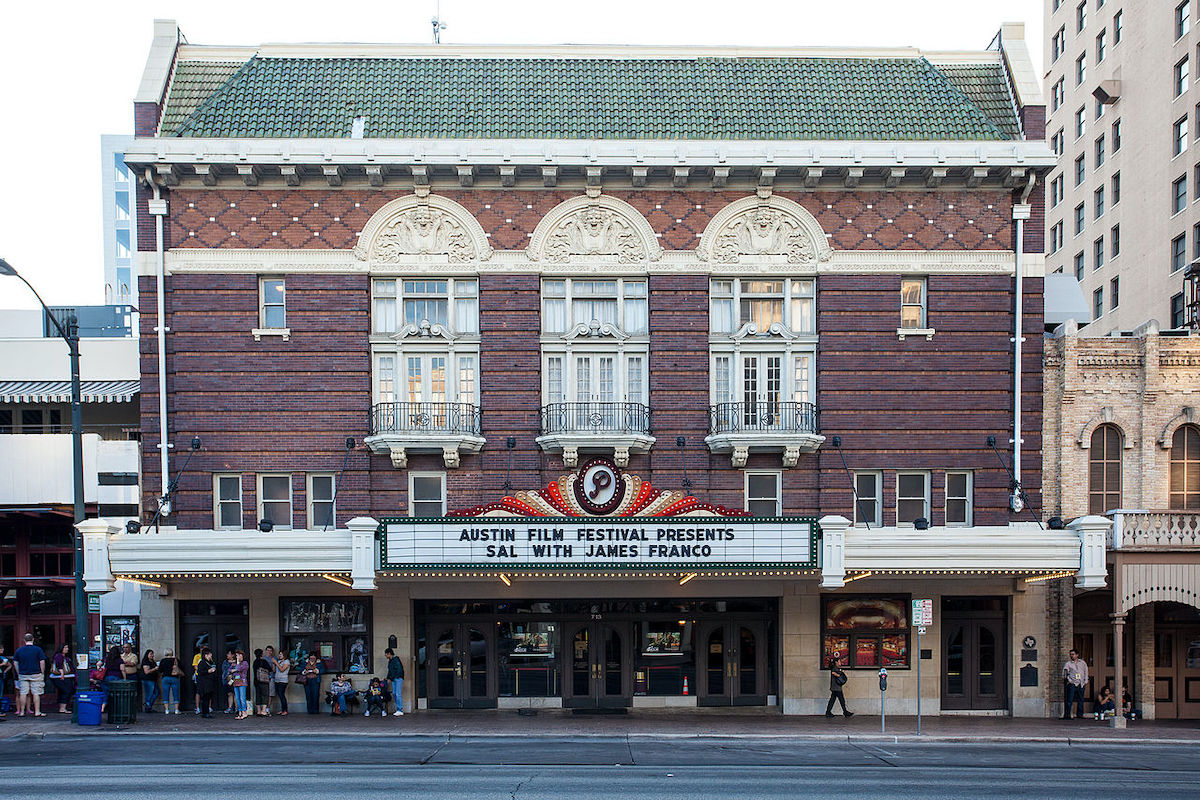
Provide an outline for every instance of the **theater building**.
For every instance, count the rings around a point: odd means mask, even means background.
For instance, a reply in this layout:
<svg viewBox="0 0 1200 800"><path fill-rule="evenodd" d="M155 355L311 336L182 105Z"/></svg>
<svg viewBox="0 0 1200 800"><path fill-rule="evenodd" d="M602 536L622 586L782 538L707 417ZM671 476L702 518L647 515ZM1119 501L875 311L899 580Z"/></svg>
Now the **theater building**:
<svg viewBox="0 0 1200 800"><path fill-rule="evenodd" d="M172 22L160 22L134 110L138 135L125 157L143 179L139 236L144 497L140 531L111 518L85 522L88 587L101 591L123 576L144 581L140 632L147 646L266 645L319 654L330 670L377 673L389 644L406 660L408 707L629 707L769 705L797 715L824 711L830 656L851 667L851 704L876 707L878 669L890 671L889 709L914 711L920 657L924 711L1043 715L1055 656L1046 652L1045 579L1067 574L1084 587L1103 583L1103 518L1086 517L1059 531L1041 528L1042 176L1054 158L1042 140L1042 98L1017 24L982 51L338 45L207 47L184 42ZM931 600L932 617L918 640L911 601ZM169 513L149 525L169 485Z"/></svg>

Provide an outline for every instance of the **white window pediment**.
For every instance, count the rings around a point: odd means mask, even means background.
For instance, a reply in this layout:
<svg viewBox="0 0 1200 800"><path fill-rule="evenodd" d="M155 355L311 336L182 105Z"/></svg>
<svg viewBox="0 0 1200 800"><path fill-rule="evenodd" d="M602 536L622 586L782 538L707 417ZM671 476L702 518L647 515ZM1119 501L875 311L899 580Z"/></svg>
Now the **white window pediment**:
<svg viewBox="0 0 1200 800"><path fill-rule="evenodd" d="M401 329L390 335L390 338L398 342L407 339L415 338L422 339L442 339L446 341L453 341L458 337L443 325L435 323L431 324L428 320L424 320L419 324L406 324Z"/></svg>
<svg viewBox="0 0 1200 800"><path fill-rule="evenodd" d="M781 322L772 323L766 331L760 331L756 322L747 322L735 333L728 338L740 341L762 336L779 337L789 342L800 337Z"/></svg>
<svg viewBox="0 0 1200 800"><path fill-rule="evenodd" d="M388 265L406 263L466 263L490 260L493 251L482 228L474 217L461 205L447 198L432 194L423 197L412 195L396 199L382 206L364 226L354 251L355 257L372 265Z"/></svg>
<svg viewBox="0 0 1200 800"><path fill-rule="evenodd" d="M608 323L601 323L595 319L588 323L579 323L561 337L565 340L570 341L578 339L596 339L607 338L622 341L628 339L629 335L616 326Z"/></svg>
<svg viewBox="0 0 1200 800"><path fill-rule="evenodd" d="M813 267L832 258L832 251L825 233L813 215L795 201L772 195L767 198L752 196L728 204L715 215L703 233L696 252L700 260L720 264L787 263Z"/></svg>
<svg viewBox="0 0 1200 800"><path fill-rule="evenodd" d="M640 263L659 260L662 256L662 249L649 223L632 205L611 196L600 195L596 197L581 196L569 199L556 206L540 221L532 235L526 254L530 260L548 263L568 264L578 261L597 263Z"/></svg>

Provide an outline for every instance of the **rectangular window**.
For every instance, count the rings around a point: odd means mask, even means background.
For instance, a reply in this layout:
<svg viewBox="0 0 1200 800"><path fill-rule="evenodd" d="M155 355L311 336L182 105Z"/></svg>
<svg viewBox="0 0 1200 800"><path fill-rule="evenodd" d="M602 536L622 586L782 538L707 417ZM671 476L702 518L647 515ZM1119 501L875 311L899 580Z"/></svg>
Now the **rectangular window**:
<svg viewBox="0 0 1200 800"><path fill-rule="evenodd" d="M403 289L402 312L402 321L404 325L412 325L419 328L424 324L449 327L448 310L448 280L406 280L401 283Z"/></svg>
<svg viewBox="0 0 1200 800"><path fill-rule="evenodd" d="M1094 191L1094 217L1098 219L1104 214L1105 208L1105 187L1102 185Z"/></svg>
<svg viewBox="0 0 1200 800"><path fill-rule="evenodd" d="M1086 175L1086 156L1082 154L1075 159L1075 175L1074 186L1080 186L1083 182Z"/></svg>
<svg viewBox="0 0 1200 800"><path fill-rule="evenodd" d="M1172 329L1182 329L1186 323L1184 311L1184 295L1180 293L1173 296L1170 301L1170 310L1169 315Z"/></svg>
<svg viewBox="0 0 1200 800"><path fill-rule="evenodd" d="M392 334L409 325L420 331L426 326L442 326L454 333L475 335L479 333L478 282L474 279L378 279L373 282L373 314L372 331L378 334Z"/></svg>
<svg viewBox="0 0 1200 800"><path fill-rule="evenodd" d="M1059 129L1051 138L1051 145L1054 153L1059 156L1063 155L1064 145L1063 129Z"/></svg>
<svg viewBox="0 0 1200 800"><path fill-rule="evenodd" d="M1113 174L1111 184L1111 201L1114 206L1121 201L1121 175L1119 171Z"/></svg>
<svg viewBox="0 0 1200 800"><path fill-rule="evenodd" d="M213 476L214 484L214 509L215 525L219 530L243 529L242 508L241 476L237 474L218 474Z"/></svg>
<svg viewBox="0 0 1200 800"><path fill-rule="evenodd" d="M308 528L313 530L337 527L334 506L335 498L335 476L331 474L308 474L307 479L307 494L308 506L307 510Z"/></svg>
<svg viewBox="0 0 1200 800"><path fill-rule="evenodd" d="M759 334L767 334L772 324L781 324L794 333L815 334L816 309L815 279L805 278L788 280L772 280L750 279L738 280L718 279L710 282L710 330L714 333L735 333L748 323L753 323Z"/></svg>
<svg viewBox="0 0 1200 800"><path fill-rule="evenodd" d="M1184 0L1175 7L1175 39L1177 40L1188 33L1190 30L1190 0Z"/></svg>
<svg viewBox="0 0 1200 800"><path fill-rule="evenodd" d="M1061 76L1052 86L1052 111L1057 111L1063 102L1065 94L1065 87L1064 80Z"/></svg>
<svg viewBox="0 0 1200 800"><path fill-rule="evenodd" d="M1103 237L1095 240L1093 244L1093 269L1099 269L1104 265L1105 259L1105 242Z"/></svg>
<svg viewBox="0 0 1200 800"><path fill-rule="evenodd" d="M1112 150L1114 153L1120 150L1122 141L1121 138L1121 120L1118 119L1112 123L1111 130L1111 134Z"/></svg>
<svg viewBox="0 0 1200 800"><path fill-rule="evenodd" d="M1077 58L1075 64L1076 86L1081 85L1086 78L1086 52Z"/></svg>
<svg viewBox="0 0 1200 800"><path fill-rule="evenodd" d="M1172 214L1179 213L1185 209L1187 202L1187 178L1186 174L1176 179L1172 184L1172 193L1171 208Z"/></svg>
<svg viewBox="0 0 1200 800"><path fill-rule="evenodd" d="M1109 284L1110 292L1110 309L1116 309L1119 304L1119 276L1111 279Z"/></svg>
<svg viewBox="0 0 1200 800"><path fill-rule="evenodd" d="M1118 10L1113 17L1114 44L1121 42L1123 31L1123 10Z"/></svg>
<svg viewBox="0 0 1200 800"><path fill-rule="evenodd" d="M260 306L259 323L261 328L268 329L286 329L285 299L285 283L283 278L260 278Z"/></svg>
<svg viewBox="0 0 1200 800"><path fill-rule="evenodd" d="M371 633L373 627L371 598L313 597L297 598L281 597L279 601L279 621L280 645L290 658L293 674L298 674L308 655L315 655L326 673L344 672L353 675L366 676L376 671L372 663L375 647Z"/></svg>
<svg viewBox="0 0 1200 800"><path fill-rule="evenodd" d="M1051 208L1056 207L1062 201L1064 194L1063 176L1058 174L1051 182Z"/></svg>
<svg viewBox="0 0 1200 800"><path fill-rule="evenodd" d="M745 510L757 517L776 517L781 516L781 494L780 490L781 476L779 472L747 472L745 474Z"/></svg>
<svg viewBox="0 0 1200 800"><path fill-rule="evenodd" d="M922 278L907 278L901 280L901 328L910 329L923 329L927 327L926 279Z"/></svg>
<svg viewBox="0 0 1200 800"><path fill-rule="evenodd" d="M1052 38L1052 63L1056 61L1062 55L1065 50L1065 26L1059 28Z"/></svg>
<svg viewBox="0 0 1200 800"><path fill-rule="evenodd" d="M1063 226L1062 221L1058 221L1051 226L1050 233L1050 247L1051 253L1055 253L1063 246Z"/></svg>
<svg viewBox="0 0 1200 800"><path fill-rule="evenodd" d="M1081 138L1084 134L1086 126L1086 110L1084 106L1080 106L1075 113L1075 138L1077 139Z"/></svg>
<svg viewBox="0 0 1200 800"><path fill-rule="evenodd" d="M1186 115L1175 121L1172 127L1172 156L1178 156L1187 149L1188 119Z"/></svg>
<svg viewBox="0 0 1200 800"><path fill-rule="evenodd" d="M1077 33L1082 32L1086 26L1087 16L1087 0L1081 0L1076 9L1076 25Z"/></svg>
<svg viewBox="0 0 1200 800"><path fill-rule="evenodd" d="M791 281L791 317L789 324L794 333L815 333L815 281L811 279L799 279Z"/></svg>
<svg viewBox="0 0 1200 800"><path fill-rule="evenodd" d="M930 475L926 472L897 472L896 500L897 526L910 526L918 518L930 519Z"/></svg>
<svg viewBox="0 0 1200 800"><path fill-rule="evenodd" d="M1074 210L1074 235L1080 235L1083 230L1085 222L1085 209L1084 204L1080 203Z"/></svg>
<svg viewBox="0 0 1200 800"><path fill-rule="evenodd" d="M455 331L462 334L479 334L479 309L478 284L477 280L455 279L453 283L454 311L454 318L453 323Z"/></svg>
<svg viewBox="0 0 1200 800"><path fill-rule="evenodd" d="M856 596L828 595L822 597L822 664L824 669L832 661L847 669L908 668L910 664L909 596Z"/></svg>
<svg viewBox="0 0 1200 800"><path fill-rule="evenodd" d="M1098 99L1096 99L1094 105L1095 112L1094 113L1094 118L1098 120L1105 114L1107 106Z"/></svg>
<svg viewBox="0 0 1200 800"><path fill-rule="evenodd" d="M1104 314L1103 290L1103 286L1094 290L1093 295L1093 320L1097 320Z"/></svg>
<svg viewBox="0 0 1200 800"><path fill-rule="evenodd" d="M444 517L446 512L445 481L445 473L423 473L409 472L409 516L421 518L437 518Z"/></svg>
<svg viewBox="0 0 1200 800"><path fill-rule="evenodd" d="M1182 234L1173 239L1171 243L1171 272L1173 273L1184 268L1187 264L1186 251L1186 236Z"/></svg>
<svg viewBox="0 0 1200 800"><path fill-rule="evenodd" d="M1192 259L1195 260L1200 259L1200 223L1193 225L1193 238Z"/></svg>
<svg viewBox="0 0 1200 800"><path fill-rule="evenodd" d="M258 475L259 520L269 520L276 529L287 530L292 529L292 507L291 476L286 474L280 475Z"/></svg>
<svg viewBox="0 0 1200 800"><path fill-rule="evenodd" d="M1104 133L1094 141L1094 168L1097 169L1104 164L1106 156L1106 139Z"/></svg>
<svg viewBox="0 0 1200 800"><path fill-rule="evenodd" d="M1177 97L1183 93L1187 87L1189 76L1189 58L1186 56L1174 65L1174 86L1173 97Z"/></svg>
<svg viewBox="0 0 1200 800"><path fill-rule="evenodd" d="M1120 224L1112 226L1110 230L1110 246L1109 248L1112 259L1120 255Z"/></svg>
<svg viewBox="0 0 1200 800"><path fill-rule="evenodd" d="M1099 63L1105 59L1107 47L1107 29L1103 29L1096 37L1096 62Z"/></svg>
<svg viewBox="0 0 1200 800"><path fill-rule="evenodd" d="M946 476L945 499L946 526L971 526L973 522L973 473L968 471L947 471Z"/></svg>
<svg viewBox="0 0 1200 800"><path fill-rule="evenodd" d="M396 280L375 280L374 285L373 314L373 332L378 333L392 333L399 330L397 323L397 303Z"/></svg>
<svg viewBox="0 0 1200 800"><path fill-rule="evenodd" d="M1074 272L1077 281L1082 281L1085 273L1085 255L1082 251L1077 253L1076 253L1073 260Z"/></svg>
<svg viewBox="0 0 1200 800"><path fill-rule="evenodd" d="M855 524L882 527L882 474L877 472L854 472L854 479L855 491L857 498L855 513Z"/></svg>
<svg viewBox="0 0 1200 800"><path fill-rule="evenodd" d="M1193 200L1200 200L1200 162L1193 167Z"/></svg>
<svg viewBox="0 0 1200 800"><path fill-rule="evenodd" d="M556 279L542 281L542 330L544 334L565 333L579 326L608 325L613 326L630 335L644 335L648 332L647 286L644 280L612 279Z"/></svg>

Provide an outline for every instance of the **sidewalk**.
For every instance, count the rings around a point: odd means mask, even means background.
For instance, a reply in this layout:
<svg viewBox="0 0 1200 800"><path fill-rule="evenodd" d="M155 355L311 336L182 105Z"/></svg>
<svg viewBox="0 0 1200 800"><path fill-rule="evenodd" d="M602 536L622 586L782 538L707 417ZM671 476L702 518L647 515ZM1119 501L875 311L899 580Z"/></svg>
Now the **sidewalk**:
<svg viewBox="0 0 1200 800"><path fill-rule="evenodd" d="M879 716L857 715L853 718L785 717L773 708L738 709L632 710L626 715L580 716L565 710L540 710L536 715L522 716L511 710L442 710L411 712L402 717L366 718L361 715L342 718L302 713L238 721L225 714L206 721L193 715L138 714L135 725L90 727L71 725L69 715L51 714L44 718L18 718L12 713L0 727L0 739L22 736L163 735L204 735L238 733L245 735L392 736L471 737L620 737L836 740L859 739L916 740L916 717L887 717L885 733L881 733ZM1017 719L1002 717L945 716L921 718L922 740L978 742L982 741L1200 743L1200 720L1137 722L1122 731L1093 720Z"/></svg>

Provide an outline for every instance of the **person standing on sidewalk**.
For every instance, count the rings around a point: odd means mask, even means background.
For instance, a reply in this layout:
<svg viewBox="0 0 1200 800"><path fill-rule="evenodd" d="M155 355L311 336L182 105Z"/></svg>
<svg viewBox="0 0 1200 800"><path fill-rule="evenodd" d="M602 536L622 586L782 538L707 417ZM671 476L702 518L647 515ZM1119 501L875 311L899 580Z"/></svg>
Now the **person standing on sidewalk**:
<svg viewBox="0 0 1200 800"><path fill-rule="evenodd" d="M1064 693L1065 697L1063 719L1070 719L1072 703L1076 704L1076 718L1081 720L1084 716L1084 688L1088 681L1088 665L1083 659L1079 658L1076 649L1070 649L1068 661L1063 664L1062 675L1064 682Z"/></svg>
<svg viewBox="0 0 1200 800"><path fill-rule="evenodd" d="M242 720L248 716L247 693L247 688L249 681L249 664L245 658L245 651L238 650L234 652L235 659L228 669L228 683L233 692L237 713L235 719Z"/></svg>
<svg viewBox="0 0 1200 800"><path fill-rule="evenodd" d="M303 681L308 714L320 714L321 675L325 671L315 655L310 654L307 659L298 682Z"/></svg>
<svg viewBox="0 0 1200 800"><path fill-rule="evenodd" d="M153 713L158 694L158 688L157 679L159 675L158 662L152 649L145 650L140 666L144 709L145 713Z"/></svg>
<svg viewBox="0 0 1200 800"><path fill-rule="evenodd" d="M17 717L24 716L28 710L29 715L39 717L47 716L40 710L41 697L44 692L46 665L47 660L45 652L35 644L33 634L27 633L24 637L25 644L14 652L13 659L17 666L18 686L18 694Z"/></svg>
<svg viewBox="0 0 1200 800"><path fill-rule="evenodd" d="M387 671L386 678L390 685L395 709L393 716L403 716L403 709L402 688L405 675L402 660L395 654L393 649L389 648L384 651L387 658Z"/></svg>
<svg viewBox="0 0 1200 800"><path fill-rule="evenodd" d="M279 698L280 708L279 715L284 716L288 715L288 708L287 691L291 666L291 662L282 650L275 656L273 670L273 692Z"/></svg>
<svg viewBox="0 0 1200 800"><path fill-rule="evenodd" d="M161 679L164 714L179 714L180 688L180 680L184 673L180 667L172 649L167 649L157 666Z"/></svg>
<svg viewBox="0 0 1200 800"><path fill-rule="evenodd" d="M264 657L264 649L254 649L255 658L251 667L252 671L254 687L254 716L270 716L270 690L273 667L271 661Z"/></svg>
<svg viewBox="0 0 1200 800"><path fill-rule="evenodd" d="M73 696L75 688L75 661L69 644L63 644L54 656L51 674L51 679L55 686L59 713L67 713L67 704Z"/></svg>
<svg viewBox="0 0 1200 800"><path fill-rule="evenodd" d="M220 678L220 667L214 663L211 649L205 645L200 652L200 659L197 663L196 670L196 682L199 700L198 708L203 718L212 718L212 709Z"/></svg>
<svg viewBox="0 0 1200 800"><path fill-rule="evenodd" d="M855 715L847 709L844 697L843 688L848 679L845 672L841 668L836 658L830 657L828 664L830 671L830 696L825 714L826 717L834 717L832 712L835 702L839 702L844 716L848 718Z"/></svg>

